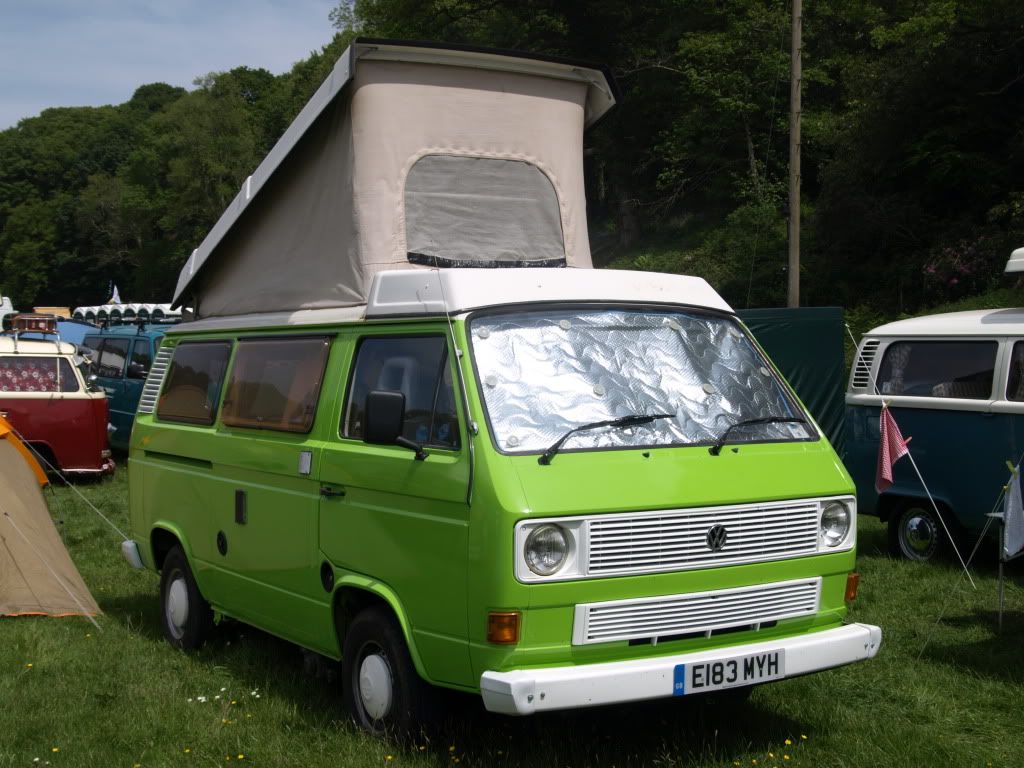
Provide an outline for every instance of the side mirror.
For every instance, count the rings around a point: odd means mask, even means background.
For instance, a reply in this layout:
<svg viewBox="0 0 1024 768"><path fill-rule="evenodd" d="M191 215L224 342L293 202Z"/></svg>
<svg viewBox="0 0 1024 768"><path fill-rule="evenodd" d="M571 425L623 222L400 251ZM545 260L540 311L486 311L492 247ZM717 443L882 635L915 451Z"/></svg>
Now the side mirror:
<svg viewBox="0 0 1024 768"><path fill-rule="evenodd" d="M397 445L416 451L416 460L425 460L427 455L421 446L401 435L405 418L405 395L399 391L374 390L367 394L364 417L364 442L372 444Z"/></svg>
<svg viewBox="0 0 1024 768"><path fill-rule="evenodd" d="M142 380L147 379L148 370L144 365L136 363L132 363L128 365L127 374L127 379Z"/></svg>
<svg viewBox="0 0 1024 768"><path fill-rule="evenodd" d="M371 444L393 445L402 432L405 415L405 398L403 392L375 390L368 393L365 405L364 441Z"/></svg>

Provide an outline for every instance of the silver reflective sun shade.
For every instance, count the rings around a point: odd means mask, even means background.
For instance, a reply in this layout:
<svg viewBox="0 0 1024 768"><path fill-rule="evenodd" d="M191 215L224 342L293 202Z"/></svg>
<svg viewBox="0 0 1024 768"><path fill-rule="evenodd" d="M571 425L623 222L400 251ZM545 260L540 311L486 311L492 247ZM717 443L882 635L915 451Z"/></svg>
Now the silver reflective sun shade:
<svg viewBox="0 0 1024 768"><path fill-rule="evenodd" d="M566 449L637 446L684 445L715 442L730 425L742 420L769 417L806 418L760 353L735 321L723 317L684 312L617 309L587 310L583 309L479 316L470 322L473 351L490 424L499 448L508 452L541 452L569 430L586 423L632 415L674 413L676 417L626 429L601 429L577 433L566 444ZM759 424L732 430L730 442L809 439L813 434L810 427L800 424Z"/></svg>

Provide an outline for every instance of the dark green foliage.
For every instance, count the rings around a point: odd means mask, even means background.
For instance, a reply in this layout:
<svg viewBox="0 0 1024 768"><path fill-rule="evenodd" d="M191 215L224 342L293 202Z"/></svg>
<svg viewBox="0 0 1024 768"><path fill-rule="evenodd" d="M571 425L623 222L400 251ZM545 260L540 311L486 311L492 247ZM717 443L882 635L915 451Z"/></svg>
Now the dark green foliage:
<svg viewBox="0 0 1024 768"><path fill-rule="evenodd" d="M334 41L279 76L244 66L200 78L191 92L159 83L140 86L129 101L117 107L53 109L0 133L0 289L20 304L101 302L112 279L131 300L167 300L179 267L318 86L355 34L476 44L554 54L609 64L623 89L622 103L587 139L586 170L592 243L596 264L702 274L737 307L783 305L786 279L790 6L785 0L653 0L629 4L604 0L358 0L341 2L329 19L338 31ZM1024 4L1012 0L819 0L805 4L804 53L802 292L804 304L859 306L865 316L910 313L998 287L1009 250L1024 244Z"/></svg>

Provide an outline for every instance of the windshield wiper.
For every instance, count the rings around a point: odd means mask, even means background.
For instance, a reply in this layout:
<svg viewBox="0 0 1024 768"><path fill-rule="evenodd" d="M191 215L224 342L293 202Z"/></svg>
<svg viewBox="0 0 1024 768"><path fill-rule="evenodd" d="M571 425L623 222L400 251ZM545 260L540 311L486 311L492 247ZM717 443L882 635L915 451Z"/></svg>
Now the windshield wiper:
<svg viewBox="0 0 1024 768"><path fill-rule="evenodd" d="M564 443L573 435L579 432L603 427L620 428L649 424L656 420L675 418L676 414L666 414L632 415L618 418L587 423L569 430L543 452L537 462L542 465L548 465Z"/></svg>
<svg viewBox="0 0 1024 768"><path fill-rule="evenodd" d="M736 428L749 425L779 423L796 423L807 424L805 419L798 417L762 417L743 420L730 424L709 449L710 455L719 455L731 431Z"/></svg>

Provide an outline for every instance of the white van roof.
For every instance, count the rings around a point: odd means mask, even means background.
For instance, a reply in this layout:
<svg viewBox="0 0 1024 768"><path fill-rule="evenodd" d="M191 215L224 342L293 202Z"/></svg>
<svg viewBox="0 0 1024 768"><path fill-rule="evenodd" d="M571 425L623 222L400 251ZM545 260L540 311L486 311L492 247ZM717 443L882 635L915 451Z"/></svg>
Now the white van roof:
<svg viewBox="0 0 1024 768"><path fill-rule="evenodd" d="M43 340L17 339L17 343L12 335L2 335L0 339L0 354L10 354L39 355L67 355L74 354L76 350L75 345L67 342L62 342Z"/></svg>
<svg viewBox="0 0 1024 768"><path fill-rule="evenodd" d="M892 322L875 328L866 334L865 337L939 336L985 336L1024 335L1024 309L1020 308L976 310L929 315Z"/></svg>
<svg viewBox="0 0 1024 768"><path fill-rule="evenodd" d="M403 317L434 317L493 307L563 303L621 303L689 306L732 314L732 308L704 279L690 276L632 271L555 268L453 268L437 270L398 270L379 272L372 279L367 304L363 307L331 308L207 318L177 325L167 330L170 336L193 331L259 328L287 325L324 325Z"/></svg>
<svg viewBox="0 0 1024 768"><path fill-rule="evenodd" d="M1013 251L1004 269L1004 273L1011 273L1024 272L1024 247L1018 248Z"/></svg>

